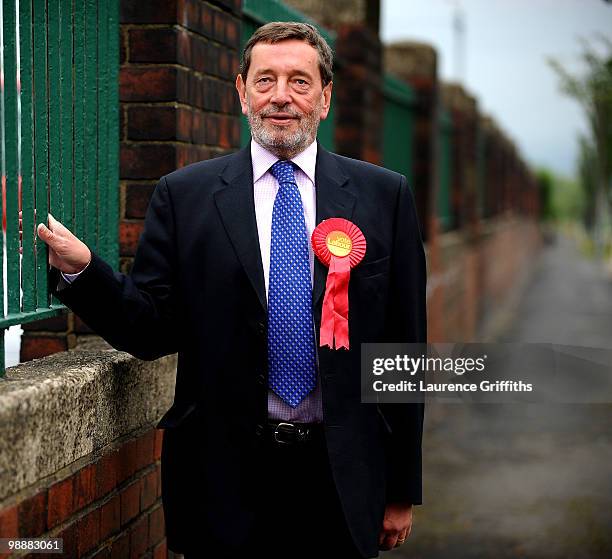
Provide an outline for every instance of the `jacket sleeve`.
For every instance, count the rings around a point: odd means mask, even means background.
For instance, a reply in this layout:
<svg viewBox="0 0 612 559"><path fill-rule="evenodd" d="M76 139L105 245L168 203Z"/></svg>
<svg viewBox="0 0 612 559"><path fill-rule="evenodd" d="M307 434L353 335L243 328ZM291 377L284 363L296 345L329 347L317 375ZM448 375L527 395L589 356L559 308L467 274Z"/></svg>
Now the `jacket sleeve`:
<svg viewBox="0 0 612 559"><path fill-rule="evenodd" d="M402 343L425 343L427 339L426 294L426 259L413 195L403 176L400 181L394 228L394 244L392 252L389 306L387 312L386 341ZM378 404L392 432L386 439L387 479L387 501L422 504L422 440L424 409L424 403L382 403Z"/></svg>
<svg viewBox="0 0 612 559"><path fill-rule="evenodd" d="M52 267L50 273L52 292L59 300L73 311L93 330L118 350L125 351L140 359L152 360L178 351L180 335L177 322L177 273L175 225L173 210L166 179L162 178L156 186L146 213L143 233L140 238L130 275L112 271L112 267L93 251L90 263L72 283L68 283L61 275L60 271Z"/></svg>

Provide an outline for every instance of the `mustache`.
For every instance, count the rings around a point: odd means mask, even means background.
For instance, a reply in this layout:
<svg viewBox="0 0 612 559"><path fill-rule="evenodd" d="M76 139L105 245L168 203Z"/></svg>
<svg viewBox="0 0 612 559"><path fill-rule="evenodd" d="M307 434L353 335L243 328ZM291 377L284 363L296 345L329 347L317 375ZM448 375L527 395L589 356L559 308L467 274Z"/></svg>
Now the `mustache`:
<svg viewBox="0 0 612 559"><path fill-rule="evenodd" d="M283 107L271 104L270 108L263 109L258 113L260 117L267 117L274 114L281 113L293 117L300 118L304 115L294 109L287 107Z"/></svg>

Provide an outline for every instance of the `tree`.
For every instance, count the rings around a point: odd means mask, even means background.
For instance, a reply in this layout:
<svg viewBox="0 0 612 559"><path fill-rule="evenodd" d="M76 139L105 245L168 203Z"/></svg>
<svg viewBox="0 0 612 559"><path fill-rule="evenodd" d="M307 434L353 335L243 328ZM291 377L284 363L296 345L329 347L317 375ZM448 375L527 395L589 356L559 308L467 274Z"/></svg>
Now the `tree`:
<svg viewBox="0 0 612 559"><path fill-rule="evenodd" d="M540 203L542 220L545 224L554 223L574 222L584 219L585 223L589 214L585 205L585 193L578 181L559 175L547 168L539 168L536 173L540 196Z"/></svg>
<svg viewBox="0 0 612 559"><path fill-rule="evenodd" d="M580 138L581 146L579 165L579 174L587 199L587 208L591 205L593 210L592 223L592 230L598 254L602 254L606 238L609 233L609 219L612 203L612 43L606 37L599 37L608 52L604 55L598 54L586 40L582 41L582 60L586 69L584 75L575 75L568 72L555 58L549 61L560 78L562 91L577 100L583 108L589 125L589 138Z"/></svg>
<svg viewBox="0 0 612 559"><path fill-rule="evenodd" d="M578 180L580 181L586 202L584 210L583 219L584 224L587 230L593 234L595 230L596 222L596 205L597 175L596 170L598 166L596 150L592 142L589 138L582 136L579 138L580 148L578 162Z"/></svg>
<svg viewBox="0 0 612 559"><path fill-rule="evenodd" d="M556 218L553 205L553 198L554 178L551 172L547 169L539 169L536 174L539 191L541 214L540 212L541 218L545 221L549 221Z"/></svg>

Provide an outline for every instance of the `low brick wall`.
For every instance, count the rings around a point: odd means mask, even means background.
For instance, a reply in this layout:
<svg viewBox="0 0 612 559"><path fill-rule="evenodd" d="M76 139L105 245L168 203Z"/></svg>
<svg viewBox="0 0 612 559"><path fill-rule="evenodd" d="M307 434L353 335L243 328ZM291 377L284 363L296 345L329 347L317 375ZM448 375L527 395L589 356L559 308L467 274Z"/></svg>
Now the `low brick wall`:
<svg viewBox="0 0 612 559"><path fill-rule="evenodd" d="M140 361L125 353L113 350L79 349L35 360L9 369L0 386L0 538L33 537L63 537L64 557L166 557L165 530L161 498L160 465L162 430L155 430L155 424L172 403L176 368L176 355L151 362Z"/></svg>
<svg viewBox="0 0 612 559"><path fill-rule="evenodd" d="M512 310L523 293L542 244L541 232L537 222L528 218L509 215L483 222L478 233L470 234L465 230L452 231L436 237L436 242L428 245L428 341L433 342L459 342L492 340L510 318Z"/></svg>

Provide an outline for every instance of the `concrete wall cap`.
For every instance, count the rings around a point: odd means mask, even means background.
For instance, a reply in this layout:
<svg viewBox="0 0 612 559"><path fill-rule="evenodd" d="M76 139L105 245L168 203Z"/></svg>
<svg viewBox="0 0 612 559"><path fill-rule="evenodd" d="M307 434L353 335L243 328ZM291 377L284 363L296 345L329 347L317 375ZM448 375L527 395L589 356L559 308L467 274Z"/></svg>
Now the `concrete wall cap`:
<svg viewBox="0 0 612 559"><path fill-rule="evenodd" d="M10 367L0 385L0 501L57 472L68 465L109 445L121 437L153 425L172 404L176 375L176 354L153 361L141 361L126 353L113 350L72 350Z"/></svg>

